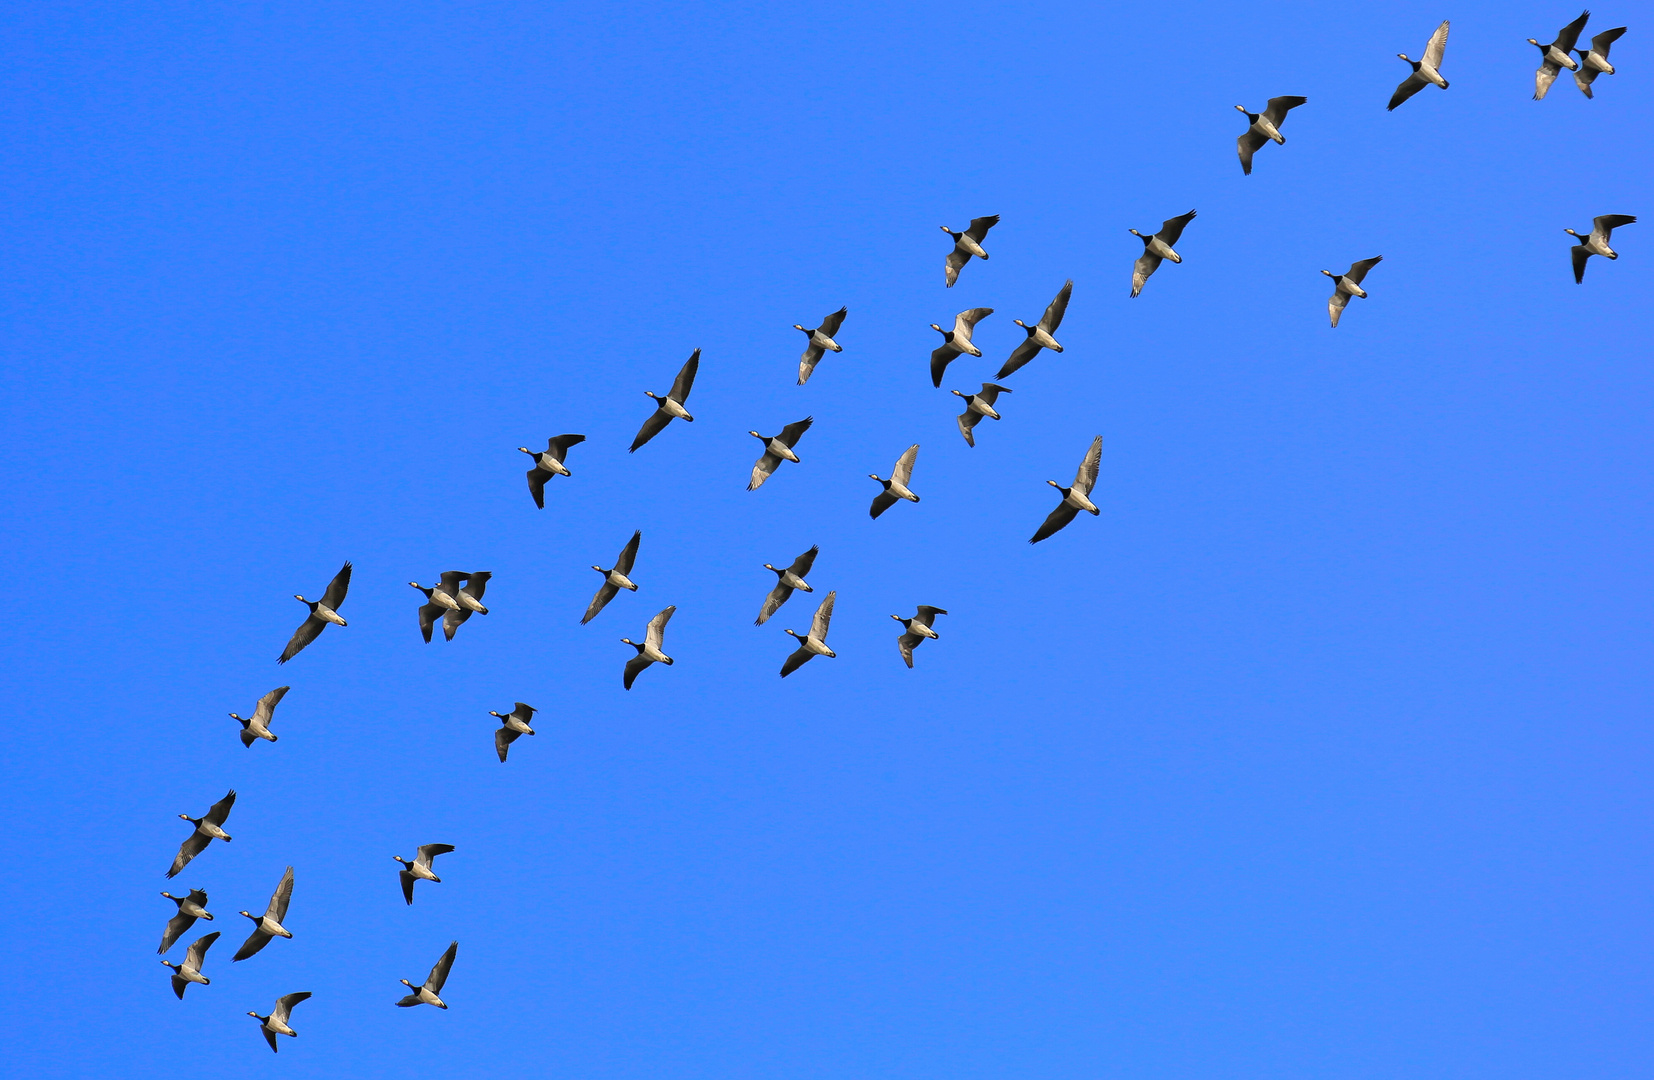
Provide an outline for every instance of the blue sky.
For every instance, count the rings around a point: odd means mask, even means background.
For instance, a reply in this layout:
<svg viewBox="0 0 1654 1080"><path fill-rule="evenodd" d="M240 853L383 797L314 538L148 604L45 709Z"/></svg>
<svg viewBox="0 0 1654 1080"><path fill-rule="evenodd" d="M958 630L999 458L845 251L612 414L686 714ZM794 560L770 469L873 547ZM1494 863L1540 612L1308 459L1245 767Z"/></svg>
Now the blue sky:
<svg viewBox="0 0 1654 1080"><path fill-rule="evenodd" d="M10 5L3 35L4 508L14 584L0 796L10 833L4 1056L18 1075L749 1077L1626 1077L1650 1058L1650 452L1650 61L1637 6L1600 7L1586 33L1630 23L1591 102L1566 79L1531 102L1536 52L1576 6L1383 4L468 5ZM170 885L206 887L225 937L182 1003L155 957L182 821L234 787L230 832ZM966 448L949 394L989 377L1067 277L1076 283L1058 354L1042 353ZM814 597L751 626L777 565L815 543L817 594L838 590L831 659L776 677ZM489 616L425 646L407 580L490 569ZM1034 549L1026 541L1101 433L1100 509ZM356 564L346 619L283 669L273 659L344 560ZM232 966L233 950L287 864L297 868L289 940ZM1234 109L1282 93L1309 97L1243 178ZM983 352L929 386L930 324L981 304ZM1128 300L1133 237L1194 206L1182 255ZM694 415L628 456L631 436L697 346ZM1563 230L1605 213L1643 214L1575 286ZM996 212L990 259L943 288L944 225ZM516 448L565 431L588 435L535 510ZM671 666L620 689L627 637L669 603ZM809 414L797 464L748 494L754 439ZM580 627L597 575L637 528L639 589ZM1383 106L1443 17L1450 89ZM919 503L867 519L876 474L916 441ZM843 348L797 388L798 331L844 304ZM391 1007L454 938L461 944L443 1011ZM228 716L285 683L275 744L242 749ZM1327 269L1384 255L1336 332L1326 325ZM390 857L433 841L457 845L408 909ZM243 1013L310 989L276 1058ZM522 699L542 710L502 767L487 713ZM888 614L948 608L907 671Z"/></svg>

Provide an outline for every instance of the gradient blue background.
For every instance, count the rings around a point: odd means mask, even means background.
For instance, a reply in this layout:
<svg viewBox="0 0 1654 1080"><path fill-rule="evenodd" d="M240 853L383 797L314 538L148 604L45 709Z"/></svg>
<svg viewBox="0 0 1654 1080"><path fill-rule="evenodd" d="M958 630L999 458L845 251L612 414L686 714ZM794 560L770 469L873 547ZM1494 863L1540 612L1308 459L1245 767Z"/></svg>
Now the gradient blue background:
<svg viewBox="0 0 1654 1080"><path fill-rule="evenodd" d="M1631 22L1590 102L1563 76L1544 103L1530 101L1536 52L1578 4L951 4L893 5L8 4L3 42L4 495L11 585L0 803L6 822L4 1072L21 1076L551 1076L577 1078L1627 1077L1647 1070L1651 1040L1650 537L1654 227L1647 8L1604 4L1585 33ZM988 378L1066 277L1076 282L1060 355L1042 353L968 450L926 369L937 323L975 304L998 308L944 387ZM206 886L225 935L182 1004L153 952L171 905L156 896L185 824L234 786L233 845L213 845L172 886ZM775 677L815 598L754 629L768 571L815 543L817 594L839 590L832 659ZM490 568L489 615L426 647L407 580ZM1025 543L1099 432L1102 510L1034 549ZM1291 92L1311 99L1243 178L1233 106ZM687 424L628 457L632 435L692 347L705 350ZM343 560L356 563L346 618L283 670L273 659ZM289 940L233 967L228 958L286 864L298 869ZM1192 206L1201 214L1141 298L1127 300L1134 237ZM1445 93L1430 87L1392 115L1383 104L1442 17L1453 19ZM516 448L567 430L589 435L536 512ZM1562 230L1608 212L1643 214L1576 287ZM625 636L670 603L672 666L620 689ZM750 495L751 438L810 413L802 460ZM869 522L870 479L917 440L920 503ZM639 590L579 627L596 575L640 527ZM943 224L1004 215L957 288L942 288ZM797 331L844 303L843 351L796 388ZM243 749L227 716L285 682L277 744ZM1336 332L1318 269L1385 255ZM274 1058L244 1013L298 988L315 992ZM435 840L458 845L407 909L390 856ZM458 938L447 1013L391 1005ZM922 602L950 609L906 671L888 615ZM522 698L543 710L502 767L487 712Z"/></svg>

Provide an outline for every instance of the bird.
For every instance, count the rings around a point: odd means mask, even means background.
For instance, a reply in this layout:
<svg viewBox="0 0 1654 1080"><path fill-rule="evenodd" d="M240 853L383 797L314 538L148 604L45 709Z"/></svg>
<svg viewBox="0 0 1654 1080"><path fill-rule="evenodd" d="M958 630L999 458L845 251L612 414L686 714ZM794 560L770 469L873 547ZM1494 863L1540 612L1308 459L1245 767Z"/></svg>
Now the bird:
<svg viewBox="0 0 1654 1080"><path fill-rule="evenodd" d="M290 686L281 686L264 695L257 703L254 714L251 718L244 718L232 711L229 715L240 722L242 726L240 738L244 746L248 748L258 739L264 739L273 743L278 741L278 737L270 731L268 725L272 722L274 709L289 690Z"/></svg>
<svg viewBox="0 0 1654 1080"><path fill-rule="evenodd" d="M960 271L973 255L986 261L990 255L980 246L989 230L1000 221L999 214L983 217L973 218L965 232L955 232L945 225L940 228L954 239L954 247L946 257L946 284L950 289L956 282Z"/></svg>
<svg viewBox="0 0 1654 1080"><path fill-rule="evenodd" d="M966 394L957 390L949 391L965 401L965 410L957 419L958 428L969 446L975 446L973 430L983 417L999 420L1001 415L995 410L994 405L999 394L1012 392L1011 388L991 383L983 382L980 391L974 394Z"/></svg>
<svg viewBox="0 0 1654 1080"><path fill-rule="evenodd" d="M902 498L917 504L921 499L908 488L919 445L914 443L894 463L892 478L882 479L873 474L868 475L882 484L883 490L875 496L870 507L870 516L875 520Z"/></svg>
<svg viewBox="0 0 1654 1080"><path fill-rule="evenodd" d="M167 923L158 952L164 955L181 936L185 932L199 919L213 921L214 916L205 909L208 898L207 893L200 889L193 889L186 896L178 897L164 891L160 894L177 904L177 912Z"/></svg>
<svg viewBox="0 0 1654 1080"><path fill-rule="evenodd" d="M428 601L418 609L420 631L426 644L432 640L432 631L435 621L446 612L456 612L463 610L457 596L460 591L460 582L466 579L465 573L460 571L446 571L441 573L439 582L428 588L410 580L408 584L425 595Z"/></svg>
<svg viewBox="0 0 1654 1080"><path fill-rule="evenodd" d="M913 651L925 638L936 639L940 637L932 628L932 623L935 616L948 614L947 610L927 605L919 605L915 616L909 620L894 614L890 616L904 626L904 632L897 639L901 654L907 666L913 668Z"/></svg>
<svg viewBox="0 0 1654 1080"><path fill-rule="evenodd" d="M411 1007L422 1004L430 1004L442 1009L448 1009L447 1005L439 996L451 969L457 952L457 941L453 941L433 967L428 977L422 985L416 988L408 979L399 980L404 985L413 991L396 1002L399 1007Z"/></svg>
<svg viewBox="0 0 1654 1080"><path fill-rule="evenodd" d="M1037 324L1030 326L1019 319L1013 321L1025 330L1027 337L1013 352L993 378L1002 379L1023 367L1035 357L1041 349L1050 349L1059 353L1064 351L1063 347L1053 336L1063 320L1072 291L1073 281L1069 279L1048 306Z"/></svg>
<svg viewBox="0 0 1654 1080"><path fill-rule="evenodd" d="M1368 295L1360 285L1367 273L1383 259L1382 255L1352 263L1348 271L1341 275L1336 275L1324 268L1321 273L1334 280L1335 290L1328 302L1328 310L1332 327L1336 328L1350 297L1355 296L1365 299Z"/></svg>
<svg viewBox="0 0 1654 1080"><path fill-rule="evenodd" d="M657 404L656 410L648 417L640 428L628 452L634 452L655 437L676 417L692 423L694 418L684 407L692 388L697 372L701 350L697 347L681 368L669 393L664 397L645 391Z"/></svg>
<svg viewBox="0 0 1654 1080"><path fill-rule="evenodd" d="M1048 516L1029 542L1033 544L1045 539L1067 526L1077 515L1080 510L1086 510L1095 516L1101 513L1089 497L1097 479L1100 463L1102 438L1099 434L1094 439L1077 471L1072 487L1064 488L1053 480L1047 480L1048 484L1063 493L1063 500Z"/></svg>
<svg viewBox="0 0 1654 1080"><path fill-rule="evenodd" d="M589 623L618 593L621 588L636 592L639 587L629 579L637 554L641 538L641 531L637 530L622 549L613 568L608 570L593 564L592 569L604 574L604 580L594 595L581 621L582 626Z"/></svg>
<svg viewBox="0 0 1654 1080"><path fill-rule="evenodd" d="M1611 44L1626 32L1627 28L1622 26L1605 31L1592 37L1590 51L1575 49L1575 53L1580 57L1579 65L1574 74L1576 85L1587 98L1594 98L1592 85L1599 74L1615 75L1615 69L1608 60Z"/></svg>
<svg viewBox="0 0 1654 1080"><path fill-rule="evenodd" d="M393 856L394 860L402 864L402 869L398 872L403 894L407 905L411 905L413 901L414 882L419 879L440 883L442 879L433 873L431 865L435 857L456 850L452 844L428 844L419 846L416 853L416 860L411 863L399 856ZM530 714L534 711L521 703L517 703L518 710L526 709Z"/></svg>
<svg viewBox="0 0 1654 1080"><path fill-rule="evenodd" d="M789 599L795 589L813 593L813 589L804 578L810 572L819 550L818 545L813 547L797 557L788 567L779 568L767 563L762 566L778 575L778 581L768 594L754 625L762 625Z"/></svg>
<svg viewBox="0 0 1654 1080"><path fill-rule="evenodd" d="M786 425L778 435L769 438L752 429L748 434L764 442L764 450L754 465L747 490L752 491L763 485L784 460L800 463L793 449L798 440L813 425L813 416L808 416L803 420Z"/></svg>
<svg viewBox="0 0 1654 1080"><path fill-rule="evenodd" d="M1131 298L1138 296L1148 279L1156 270L1164 259L1169 259L1175 263L1182 263L1182 258L1172 247L1179 239L1185 227L1196 215L1196 210L1191 210L1187 214L1165 220L1157 233L1147 236L1134 229L1128 230L1144 242L1144 252L1134 263L1133 269Z"/></svg>
<svg viewBox="0 0 1654 1080"><path fill-rule="evenodd" d="M534 731L528 724L536 710L523 702L516 702L512 713L503 714L491 710L489 714L501 720L503 726L495 731L495 747L500 760L503 764L507 759L509 746L522 734L535 735ZM406 887L411 889L411 883Z"/></svg>
<svg viewBox="0 0 1654 1080"><path fill-rule="evenodd" d="M1571 71L1577 71L1579 65L1570 55L1591 13L1587 10L1561 29L1553 43L1546 45L1533 38L1526 40L1540 50L1542 61L1535 74L1535 91L1533 97L1536 101L1544 98L1560 71L1565 68Z"/></svg>
<svg viewBox="0 0 1654 1080"><path fill-rule="evenodd" d="M1237 139L1238 154L1244 175L1250 175L1254 153L1268 142L1272 141L1279 145L1284 145L1284 137L1279 130L1290 110L1306 103L1308 98L1300 96L1279 96L1268 100L1265 110L1260 114L1252 114L1243 106L1237 104L1234 108L1248 117L1251 126Z"/></svg>
<svg viewBox="0 0 1654 1080"><path fill-rule="evenodd" d="M638 674L649 666L658 662L670 666L675 662L662 651L664 629L676 610L675 605L663 609L652 618L646 628L645 641L640 644L627 638L620 639L637 650L637 655L628 661L624 668L623 687L629 690Z"/></svg>
<svg viewBox="0 0 1654 1080"><path fill-rule="evenodd" d="M174 973L171 977L171 985L177 997L182 1001L187 984L194 983L202 985L209 985L211 981L200 972L207 951L219 937L222 932L215 931L193 941L188 948L184 960L176 964L162 958L163 964L173 969Z"/></svg>
<svg viewBox="0 0 1654 1080"><path fill-rule="evenodd" d="M815 612L808 635L801 635L789 628L783 631L799 642L798 647L787 657L780 671L781 678L785 678L813 657L818 655L834 658L836 654L826 643L837 590L829 592Z"/></svg>
<svg viewBox="0 0 1654 1080"><path fill-rule="evenodd" d="M1563 230L1581 242L1572 247L1572 262L1576 283L1582 283L1587 259L1592 255L1600 255L1610 260L1617 260L1618 254L1609 245L1613 229L1637 222L1637 217L1629 215L1613 214L1594 217L1592 230L1588 236L1583 236L1571 229Z"/></svg>
<svg viewBox="0 0 1654 1080"><path fill-rule="evenodd" d="M826 351L842 352L842 347L833 339L847 317L847 308L842 306L839 310L825 317L819 328L813 330L800 324L794 324L794 328L805 333L809 339L800 361L797 385L805 385Z"/></svg>
<svg viewBox="0 0 1654 1080"><path fill-rule="evenodd" d="M294 935L281 924L287 913L293 889L294 877L293 867L288 866L262 916L256 916L244 910L238 913L254 922L255 928L231 960L238 961L251 957L263 949L274 936L291 939Z"/></svg>
<svg viewBox="0 0 1654 1080"><path fill-rule="evenodd" d="M454 609L446 610L443 614L443 625L445 640L451 641L459 628L475 611L486 615L489 610L480 603L488 582L492 577L492 572L473 572L466 575L466 583L454 597L460 606Z"/></svg>
<svg viewBox="0 0 1654 1080"><path fill-rule="evenodd" d="M980 321L993 313L993 308L974 308L958 313L952 330L945 330L938 324L932 323L930 327L943 335L943 343L931 353L930 369L934 386L939 388L943 374L950 363L960 355L968 354L978 358L982 355L981 350L972 341L974 326Z"/></svg>
<svg viewBox="0 0 1654 1080"><path fill-rule="evenodd" d="M1433 84L1445 90L1449 87L1448 81L1441 75L1440 70L1450 25L1449 21L1443 21L1430 38L1421 61L1413 61L1404 54L1396 54L1413 67L1412 73L1398 85L1386 109L1393 110L1421 90L1428 84Z"/></svg>
<svg viewBox="0 0 1654 1080"><path fill-rule="evenodd" d="M346 562L330 583L320 601L308 601L301 594L294 597L310 607L310 615L296 630L278 660L283 665L316 639L329 622L343 627L348 624L337 612L346 597L351 579L352 563Z"/></svg>
<svg viewBox="0 0 1654 1080"><path fill-rule="evenodd" d="M191 822L196 828L185 840L166 875L169 879L175 877L190 861L204 850L214 838L229 842L233 839L221 828L235 803L236 793L232 788L226 796L211 806L208 812L200 819L192 818L185 814L178 814L180 818Z"/></svg>
<svg viewBox="0 0 1654 1080"><path fill-rule="evenodd" d="M262 1033L273 1052L278 1052L276 1035L281 1034L296 1038L297 1034L289 1025L288 1021L293 1007L312 996L311 992L298 992L285 995L277 999L270 1016L261 1016L253 1011L249 1011L248 1015L260 1020Z"/></svg>
<svg viewBox="0 0 1654 1080"><path fill-rule="evenodd" d="M535 462L534 466L526 473L529 489L537 507L544 509L544 484L555 475L570 476L571 472L564 464L566 453L573 446L585 441L586 436L579 434L564 434L548 438L547 450L540 452L533 451L525 447L518 447L519 451L529 455Z"/></svg>

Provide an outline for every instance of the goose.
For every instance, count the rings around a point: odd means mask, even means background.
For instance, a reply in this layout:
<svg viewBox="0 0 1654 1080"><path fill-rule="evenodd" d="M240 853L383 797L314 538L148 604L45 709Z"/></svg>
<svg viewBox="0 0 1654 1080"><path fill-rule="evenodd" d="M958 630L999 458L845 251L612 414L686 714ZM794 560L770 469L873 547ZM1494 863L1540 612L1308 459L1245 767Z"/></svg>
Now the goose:
<svg viewBox="0 0 1654 1080"><path fill-rule="evenodd" d="M819 328L812 330L800 324L794 324L794 328L806 334L809 340L800 360L797 385L805 385L826 351L842 352L842 347L833 339L847 317L847 308L842 306L839 310L825 317Z"/></svg>
<svg viewBox="0 0 1654 1080"><path fill-rule="evenodd" d="M648 623L644 642L640 644L623 637L622 642L637 650L637 655L628 661L624 668L623 687L629 690L638 674L656 662L672 666L675 661L662 651L664 629L676 611L675 604L660 611Z"/></svg>
<svg viewBox="0 0 1654 1080"><path fill-rule="evenodd" d="M628 452L634 452L657 435L676 417L692 423L694 418L684 407L692 388L697 372L701 350L697 347L681 368L669 393L664 397L645 391L657 404L656 410L644 421Z"/></svg>
<svg viewBox="0 0 1654 1080"><path fill-rule="evenodd" d="M990 257L981 246L989 230L1000 221L999 214L983 217L973 218L965 232L955 232L945 225L940 228L954 239L954 247L946 259L946 284L950 289L956 282L960 271L973 256L986 260Z"/></svg>
<svg viewBox="0 0 1654 1080"><path fill-rule="evenodd" d="M1541 66L1536 70L1534 100L1543 100L1560 71L1565 68L1577 72L1578 64L1570 55L1591 13L1587 10L1561 29L1553 43L1546 45L1533 38L1525 39L1540 51L1542 58Z"/></svg>
<svg viewBox="0 0 1654 1080"><path fill-rule="evenodd" d="M215 931L197 939L188 947L184 960L177 965L162 958L162 964L173 969L174 973L171 977L172 987L178 999L182 1000L188 984L210 985L210 980L200 972L207 951L220 936L221 932Z"/></svg>
<svg viewBox="0 0 1654 1080"><path fill-rule="evenodd" d="M1044 348L1060 353L1064 351L1063 347L1053 336L1063 320L1071 294L1073 282L1069 278L1048 306L1037 324L1030 326L1019 319L1012 320L1026 331L1027 337L1011 354L994 378L1003 379L1027 364Z"/></svg>
<svg viewBox="0 0 1654 1080"><path fill-rule="evenodd" d="M283 665L318 637L329 622L343 627L348 624L336 611L346 597L352 572L352 563L346 562L330 583L320 601L308 601L301 594L294 597L310 607L310 615L296 630L278 660Z"/></svg>
<svg viewBox="0 0 1654 1080"><path fill-rule="evenodd" d="M604 580L593 597L581 621L582 626L589 623L618 593L621 588L636 592L639 587L628 578L633 567L641 539L641 531L637 530L625 545L617 558L615 566L607 570L594 564L592 568L604 575Z"/></svg>
<svg viewBox="0 0 1654 1080"><path fill-rule="evenodd" d="M1324 269L1320 272L1335 281L1335 291L1327 303L1332 328L1336 328L1350 297L1353 296L1365 299L1367 295L1361 284L1367 273L1383 259L1382 255L1354 262L1343 275L1335 275Z"/></svg>
<svg viewBox="0 0 1654 1080"><path fill-rule="evenodd" d="M544 509L544 484L555 475L570 476L571 472L564 464L567 451L573 446L585 441L586 437L581 434L564 434L548 438L546 451L540 452L533 451L525 447L518 447L519 451L528 455L536 462L526 475L531 494L538 508Z"/></svg>
<svg viewBox="0 0 1654 1080"><path fill-rule="evenodd" d="M1238 154L1244 175L1250 175L1254 153L1268 142L1272 141L1279 145L1284 145L1285 140L1279 129L1287 117L1289 111L1306 103L1308 98L1300 96L1281 96L1269 99L1265 109L1261 114L1252 114L1242 105L1236 105L1235 109L1247 116L1251 126L1237 139Z"/></svg>
<svg viewBox="0 0 1654 1080"><path fill-rule="evenodd" d="M1047 480L1048 484L1063 493L1063 500L1048 516L1029 542L1036 543L1058 532L1074 520L1080 510L1085 510L1095 516L1101 513L1089 497L1098 477L1102 440L1099 434L1094 439L1077 471L1072 487L1064 488L1053 480Z"/></svg>
<svg viewBox="0 0 1654 1080"><path fill-rule="evenodd" d="M1576 283L1582 283L1587 259L1592 255L1600 255L1610 260L1617 260L1618 254L1609 245L1613 229L1637 222L1636 216L1614 214L1599 216L1593 219L1593 228L1588 236L1582 236L1570 228L1563 230L1581 242L1572 247L1572 262Z"/></svg>
<svg viewBox="0 0 1654 1080"><path fill-rule="evenodd" d="M1144 252L1133 264L1131 297L1135 298L1140 294L1149 277L1157 270L1164 258L1180 264L1183 258L1171 247L1177 243L1185 227L1196 215L1196 211L1192 210L1187 213L1164 221L1162 227L1156 234L1146 236L1134 229L1128 230L1144 242Z"/></svg>
<svg viewBox="0 0 1654 1080"><path fill-rule="evenodd" d="M412 905L414 885L416 880L426 880L438 884L443 880L432 871L431 865L435 857L456 850L452 844L428 844L419 846L416 853L416 860L411 863L399 856L393 856L394 860L402 864L402 869L398 872L403 894L407 905ZM534 711L521 703L517 703L517 710L527 710L530 714Z"/></svg>
<svg viewBox="0 0 1654 1080"><path fill-rule="evenodd" d="M439 996L451 969L457 952L457 941L453 941L433 967L428 977L422 985L416 988L408 979L399 980L404 985L413 991L396 1002L399 1007L411 1007L423 1004L429 1004L445 1010L449 1007Z"/></svg>
<svg viewBox="0 0 1654 1080"><path fill-rule="evenodd" d="M784 460L800 463L793 449L799 439L813 424L813 416L808 416L803 420L786 425L779 435L771 437L765 436L754 430L748 433L764 443L764 449L759 459L755 462L747 490L752 491L763 485Z"/></svg>
<svg viewBox="0 0 1654 1080"><path fill-rule="evenodd" d="M767 563L762 566L778 575L778 581L766 598L754 625L762 625L789 599L794 590L814 591L804 578L811 570L819 549L817 545L800 555L787 568L779 568Z"/></svg>
<svg viewBox="0 0 1654 1080"><path fill-rule="evenodd" d="M875 520L901 499L916 503L921 499L908 488L919 445L914 443L896 461L891 478L885 480L869 473L869 477L881 483L883 490L875 496L870 507L870 516Z"/></svg>
<svg viewBox="0 0 1654 1080"><path fill-rule="evenodd" d="M899 649L908 668L913 669L913 650L927 638L938 639L939 635L931 628L935 616L948 614L947 610L927 605L919 605L915 616L909 620L892 613L891 618L902 624L905 632L897 638Z"/></svg>
<svg viewBox="0 0 1654 1080"><path fill-rule="evenodd" d="M979 392L969 395L957 390L949 391L965 401L965 410L957 419L958 427L968 446L975 447L973 430L983 417L997 420L1001 419L1000 414L995 410L994 405L999 394L1013 392L1010 388L984 381Z"/></svg>
<svg viewBox="0 0 1654 1080"><path fill-rule="evenodd" d="M270 1016L261 1016L252 1010L246 1014L261 1021L261 1030L272 1051L278 1052L276 1035L281 1034L296 1038L297 1034L289 1025L288 1021L293 1007L312 996L311 992L298 992L285 995L277 999Z"/></svg>
<svg viewBox="0 0 1654 1080"><path fill-rule="evenodd" d="M1449 33L1450 21L1443 21L1430 38L1421 61L1413 61L1404 54L1397 54L1399 58L1410 64L1413 69L1412 73L1398 85L1386 109L1393 110L1429 84L1433 84L1446 91L1450 83L1439 73Z"/></svg>
<svg viewBox="0 0 1654 1080"><path fill-rule="evenodd" d="M464 610L455 595L460 591L459 584L466 576L463 571L444 571L440 576L439 582L428 588L412 581L407 584L426 595L427 603L418 609L419 623L424 642L429 643L432 639L432 629L436 620L446 612L456 612Z"/></svg>
<svg viewBox="0 0 1654 1080"><path fill-rule="evenodd" d="M495 731L495 747L501 763L506 762L509 746L522 734L532 735L536 734L529 724L536 709L521 702L516 702L511 713L503 714L491 710L489 714L501 720L503 726Z"/></svg>
<svg viewBox="0 0 1654 1080"><path fill-rule="evenodd" d="M833 658L837 655L826 643L837 590L829 592L815 612L808 635L801 635L789 628L783 631L799 642L798 647L787 657L780 672L781 677L785 678L813 657L818 655Z"/></svg>
<svg viewBox="0 0 1654 1080"><path fill-rule="evenodd" d="M176 876L190 861L204 850L214 838L228 842L232 839L221 827L231 811L237 794L232 788L226 796L211 806L208 812L200 819L192 818L185 814L178 814L180 818L191 822L196 828L185 840L166 875L169 879Z"/></svg>
<svg viewBox="0 0 1654 1080"><path fill-rule="evenodd" d="M1574 49L1581 59L1574 75L1576 85L1588 99L1594 98L1592 85L1599 74L1615 75L1615 69L1608 60L1611 44L1626 32L1627 28L1623 26L1605 31L1592 38L1590 51Z"/></svg>
<svg viewBox="0 0 1654 1080"><path fill-rule="evenodd" d="M164 955L181 936L185 932L199 919L213 921L214 916L205 909L208 898L207 893L200 889L193 889L186 896L178 897L164 891L160 894L177 904L177 912L167 923L158 952Z"/></svg>
<svg viewBox="0 0 1654 1080"><path fill-rule="evenodd" d="M236 962L250 957L261 951L273 937L293 938L292 934L281 924L287 912L292 893L294 878L294 867L288 866L269 902L265 913L261 917L244 910L238 913L253 921L255 928L231 960Z"/></svg>
<svg viewBox="0 0 1654 1080"><path fill-rule="evenodd" d="M931 353L930 369L935 387L939 388L943 374L950 363L960 355L968 354L978 358L982 355L981 351L972 341L974 326L980 321L993 313L993 308L972 308L957 314L952 330L944 330L939 324L931 323L930 327L943 335L943 343Z"/></svg>
<svg viewBox="0 0 1654 1080"><path fill-rule="evenodd" d="M487 609L480 604L481 599L492 576L491 572L472 572L466 576L466 584L454 597L460 606L454 609L446 610L443 614L443 625L445 640L451 641L457 632L458 627L471 617L473 612L488 613Z"/></svg>
<svg viewBox="0 0 1654 1080"><path fill-rule="evenodd" d="M230 717L240 722L242 726L240 738L244 746L248 748L259 738L275 743L279 738L270 731L268 725L272 722L274 709L289 690L290 686L281 686L264 695L257 703L254 714L251 718L244 718L234 712L229 713Z"/></svg>

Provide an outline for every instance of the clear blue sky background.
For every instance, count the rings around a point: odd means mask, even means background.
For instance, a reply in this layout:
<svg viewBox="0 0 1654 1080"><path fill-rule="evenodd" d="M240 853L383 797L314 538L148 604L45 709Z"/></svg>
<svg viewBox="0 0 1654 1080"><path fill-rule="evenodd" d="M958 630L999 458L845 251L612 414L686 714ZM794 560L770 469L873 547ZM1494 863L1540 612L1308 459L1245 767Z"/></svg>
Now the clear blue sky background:
<svg viewBox="0 0 1654 1080"><path fill-rule="evenodd" d="M1653 25L1640 5L1602 4L1586 34L1631 22L1591 102L1564 75L1544 103L1530 101L1536 52L1579 4L951 4L7 5L1 126L6 556L13 575L0 810L6 819L4 1071L28 1076L551 1076L577 1078L1630 1077L1651 1060L1650 628ZM944 388L986 379L1070 276L1065 355L1041 354L968 450L926 368L936 323L976 304L997 308ZM185 823L234 786L230 832L171 885L207 887L225 937L182 1004L153 952L172 905L157 896ZM834 659L776 678L814 597L754 629L768 571L815 543L817 593L838 589ZM420 642L410 581L453 568L494 571L488 604L452 644ZM1102 433L1101 511L1034 549L1026 543L1095 434ZM630 437L693 347L705 350L688 424L628 457ZM274 657L343 560L356 563L346 618L284 669ZM288 940L232 967L229 957L286 864L298 872ZM1200 215L1141 298L1127 300L1133 236L1194 206ZM1243 178L1234 104L1309 97ZM991 257L944 290L940 226L995 212ZM1643 214L1576 287L1563 230L1609 212ZM588 435L535 511L516 449L563 431ZM744 491L760 431L813 413L817 424L768 487ZM580 627L596 573L641 528L640 588ZM672 666L620 689L628 636L669 603ZM1450 89L1383 106L1444 16ZM914 441L921 502L869 521L872 480ZM844 349L796 387L797 331L845 303ZM462 943L443 1012L391 1007L453 938ZM243 749L227 714L286 682L276 744ZM438 840L458 847L407 909L390 857ZM1320 270L1385 256L1335 332ZM907 671L888 615L923 602L950 610ZM275 1059L244 1012L310 989ZM496 761L489 712L534 703L539 734Z"/></svg>

